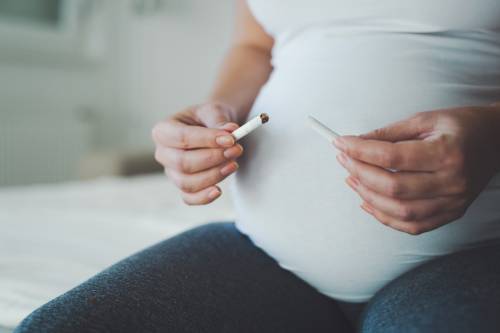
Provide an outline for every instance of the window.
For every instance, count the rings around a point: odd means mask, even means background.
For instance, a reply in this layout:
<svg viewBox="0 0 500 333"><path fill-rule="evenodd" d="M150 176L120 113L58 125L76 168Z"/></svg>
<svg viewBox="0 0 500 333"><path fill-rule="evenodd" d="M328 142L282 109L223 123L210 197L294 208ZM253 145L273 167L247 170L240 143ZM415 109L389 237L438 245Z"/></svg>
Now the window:
<svg viewBox="0 0 500 333"><path fill-rule="evenodd" d="M60 18L60 9L62 0L2 0L0 3L0 20L22 21L22 23L37 24L43 24L56 25Z"/></svg>

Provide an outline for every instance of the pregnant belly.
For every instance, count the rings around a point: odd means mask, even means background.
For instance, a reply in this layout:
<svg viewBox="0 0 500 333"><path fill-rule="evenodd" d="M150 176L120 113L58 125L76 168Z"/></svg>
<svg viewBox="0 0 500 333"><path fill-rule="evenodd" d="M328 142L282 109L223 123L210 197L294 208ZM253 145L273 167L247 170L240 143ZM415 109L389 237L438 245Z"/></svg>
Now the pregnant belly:
<svg viewBox="0 0 500 333"><path fill-rule="evenodd" d="M463 218L438 230L415 237L385 227L361 210L359 197L345 185L346 171L336 162L336 150L304 125L308 114L314 115L342 134L358 134L409 116L414 112L460 105L480 105L494 101L500 89L491 82L500 82L500 75L493 79L490 69L487 75L484 63L499 60L470 58L467 51L457 57L456 51L445 46L435 51L432 40L409 40L397 36L390 38L354 38L325 45L325 39L317 38L286 46L275 55L275 71L254 105L251 115L266 112L271 118L269 124L251 135L243 142L246 151L232 186L236 206L238 227L282 265L327 295L347 301L365 301L382 286L403 272L426 260L495 238L500 238L500 210L493 205L500 197L500 193L494 189L484 192ZM441 63L442 54L455 56ZM464 62L475 66L476 71L462 66Z"/></svg>

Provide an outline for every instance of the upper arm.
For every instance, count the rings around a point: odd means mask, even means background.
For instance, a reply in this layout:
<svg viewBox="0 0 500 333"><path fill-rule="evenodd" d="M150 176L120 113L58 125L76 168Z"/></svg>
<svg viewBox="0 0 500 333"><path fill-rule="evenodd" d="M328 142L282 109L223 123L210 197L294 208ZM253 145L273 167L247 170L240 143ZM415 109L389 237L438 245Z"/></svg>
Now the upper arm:
<svg viewBox="0 0 500 333"><path fill-rule="evenodd" d="M253 15L248 5L247 0L237 0L236 15L236 24L233 44L255 47L270 53L274 44L274 39L267 33Z"/></svg>

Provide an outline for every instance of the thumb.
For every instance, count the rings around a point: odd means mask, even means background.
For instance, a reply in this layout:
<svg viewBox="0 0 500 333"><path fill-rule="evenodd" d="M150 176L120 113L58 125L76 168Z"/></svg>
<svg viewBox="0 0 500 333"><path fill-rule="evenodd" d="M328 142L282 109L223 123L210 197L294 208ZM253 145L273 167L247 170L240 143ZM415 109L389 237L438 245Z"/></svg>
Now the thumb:
<svg viewBox="0 0 500 333"><path fill-rule="evenodd" d="M392 142L404 141L408 140L417 139L421 137L425 133L429 131L429 125L423 116L418 115L411 118L403 120L396 122L384 127L376 129L365 134L359 136L364 139L385 141Z"/></svg>
<svg viewBox="0 0 500 333"><path fill-rule="evenodd" d="M233 116L234 112L232 108L226 105L222 104L214 103L209 104L204 104L198 108L196 114L201 124L202 124L208 128L216 128L225 130L231 132L235 130L239 127L233 120Z"/></svg>

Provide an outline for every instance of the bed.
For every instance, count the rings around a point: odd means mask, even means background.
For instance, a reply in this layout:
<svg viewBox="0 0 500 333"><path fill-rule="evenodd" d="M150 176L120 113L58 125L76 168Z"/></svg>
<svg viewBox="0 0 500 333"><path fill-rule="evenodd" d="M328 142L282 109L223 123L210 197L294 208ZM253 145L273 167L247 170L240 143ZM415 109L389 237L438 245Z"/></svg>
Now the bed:
<svg viewBox="0 0 500 333"><path fill-rule="evenodd" d="M162 174L129 177L109 177L90 181L65 183L56 185L43 185L7 188L0 189L0 333L8 332L33 310L58 295L70 289L120 259L147 246L197 225L213 221L233 220L233 213L228 196L224 195L212 205L200 207L188 207L181 202L176 188Z"/></svg>

